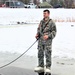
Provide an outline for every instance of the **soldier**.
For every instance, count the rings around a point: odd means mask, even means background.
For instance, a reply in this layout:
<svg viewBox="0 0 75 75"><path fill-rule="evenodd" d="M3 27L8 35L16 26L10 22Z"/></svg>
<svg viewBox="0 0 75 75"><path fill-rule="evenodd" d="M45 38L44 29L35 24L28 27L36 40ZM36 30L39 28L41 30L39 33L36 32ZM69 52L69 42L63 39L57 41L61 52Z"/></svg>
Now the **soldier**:
<svg viewBox="0 0 75 75"><path fill-rule="evenodd" d="M51 60L52 46L52 41L56 34L56 26L52 19L49 18L50 14L50 11L49 10L45 10L43 11L43 15L44 17L42 21L41 19L39 26L37 30L37 33L35 37L36 37L37 40L38 38L38 65L35 69L34 71L36 72L40 72L51 73ZM44 54L46 57L46 67L44 70Z"/></svg>

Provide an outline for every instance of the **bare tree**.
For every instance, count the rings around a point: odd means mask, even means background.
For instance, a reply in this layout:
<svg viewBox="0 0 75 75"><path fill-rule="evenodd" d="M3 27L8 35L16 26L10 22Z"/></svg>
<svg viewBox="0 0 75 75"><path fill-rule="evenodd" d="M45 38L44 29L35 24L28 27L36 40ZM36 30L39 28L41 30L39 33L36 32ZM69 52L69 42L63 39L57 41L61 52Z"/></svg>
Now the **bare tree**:
<svg viewBox="0 0 75 75"><path fill-rule="evenodd" d="M64 0L64 4L66 8L72 8L72 6L74 2L74 0Z"/></svg>
<svg viewBox="0 0 75 75"><path fill-rule="evenodd" d="M37 0L33 0L33 3L36 4L37 4Z"/></svg>
<svg viewBox="0 0 75 75"><path fill-rule="evenodd" d="M37 5L40 3L39 0L33 0L33 3Z"/></svg>
<svg viewBox="0 0 75 75"><path fill-rule="evenodd" d="M19 0L25 3L26 4L27 4L31 1L29 0Z"/></svg>
<svg viewBox="0 0 75 75"><path fill-rule="evenodd" d="M44 3L46 0L43 0Z"/></svg>

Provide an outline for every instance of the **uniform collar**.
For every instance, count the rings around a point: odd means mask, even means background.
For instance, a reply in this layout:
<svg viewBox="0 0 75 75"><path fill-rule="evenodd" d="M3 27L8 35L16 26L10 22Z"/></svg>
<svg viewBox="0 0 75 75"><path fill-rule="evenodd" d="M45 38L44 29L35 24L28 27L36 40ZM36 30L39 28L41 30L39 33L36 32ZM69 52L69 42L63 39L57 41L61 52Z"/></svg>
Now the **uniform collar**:
<svg viewBox="0 0 75 75"><path fill-rule="evenodd" d="M46 25L49 21L50 20L49 16L47 20L46 21L43 17L43 21Z"/></svg>

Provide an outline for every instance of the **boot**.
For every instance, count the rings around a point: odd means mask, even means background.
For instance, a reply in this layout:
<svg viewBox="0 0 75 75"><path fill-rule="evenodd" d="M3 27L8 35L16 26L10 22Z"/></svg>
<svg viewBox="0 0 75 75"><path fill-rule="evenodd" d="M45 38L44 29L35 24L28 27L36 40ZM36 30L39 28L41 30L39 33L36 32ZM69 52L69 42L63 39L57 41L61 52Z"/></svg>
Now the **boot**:
<svg viewBox="0 0 75 75"><path fill-rule="evenodd" d="M41 67L39 66L35 68L34 71L39 73L44 72L44 67Z"/></svg>
<svg viewBox="0 0 75 75"><path fill-rule="evenodd" d="M50 68L46 68L45 71L46 75L48 72L50 74L51 73L51 69Z"/></svg>

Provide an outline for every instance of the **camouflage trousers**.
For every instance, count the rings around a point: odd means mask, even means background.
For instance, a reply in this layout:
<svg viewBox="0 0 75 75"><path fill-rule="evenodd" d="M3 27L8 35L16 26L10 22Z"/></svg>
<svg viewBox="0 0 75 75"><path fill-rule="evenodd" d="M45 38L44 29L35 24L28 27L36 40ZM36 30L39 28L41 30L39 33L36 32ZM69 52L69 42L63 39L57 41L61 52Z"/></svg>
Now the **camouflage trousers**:
<svg viewBox="0 0 75 75"><path fill-rule="evenodd" d="M51 48L51 44L47 44L49 45L38 45L38 63L39 65L38 66L44 67L44 55L46 58L46 68L50 68L51 66L51 52L52 52Z"/></svg>

